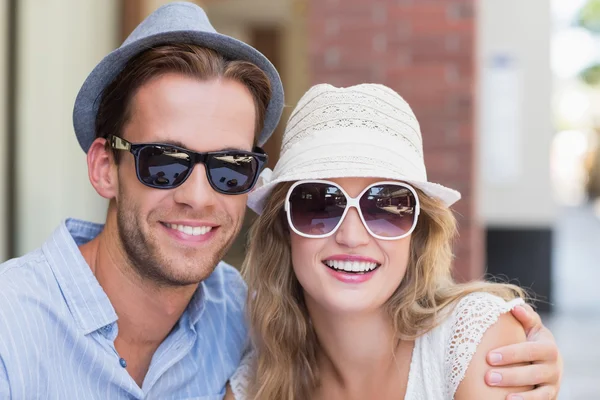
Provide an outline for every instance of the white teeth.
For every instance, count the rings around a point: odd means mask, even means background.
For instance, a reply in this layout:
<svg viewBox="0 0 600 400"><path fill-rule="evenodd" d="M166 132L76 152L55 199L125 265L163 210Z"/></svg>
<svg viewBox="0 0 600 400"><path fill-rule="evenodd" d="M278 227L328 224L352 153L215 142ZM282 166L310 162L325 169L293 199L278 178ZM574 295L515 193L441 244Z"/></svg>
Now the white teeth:
<svg viewBox="0 0 600 400"><path fill-rule="evenodd" d="M192 235L196 236L200 235L204 235L208 233L212 230L212 227L208 226L197 226L199 227L194 227L192 234Z"/></svg>
<svg viewBox="0 0 600 400"><path fill-rule="evenodd" d="M172 229L177 230L188 235L193 236L197 236L206 234L212 230L212 226L194 226L196 227L174 224L164 224L168 227Z"/></svg>
<svg viewBox="0 0 600 400"><path fill-rule="evenodd" d="M365 262L352 261L330 260L325 260L324 263L328 266L337 270L342 270L350 272L366 272L374 270L378 265L377 263Z"/></svg>

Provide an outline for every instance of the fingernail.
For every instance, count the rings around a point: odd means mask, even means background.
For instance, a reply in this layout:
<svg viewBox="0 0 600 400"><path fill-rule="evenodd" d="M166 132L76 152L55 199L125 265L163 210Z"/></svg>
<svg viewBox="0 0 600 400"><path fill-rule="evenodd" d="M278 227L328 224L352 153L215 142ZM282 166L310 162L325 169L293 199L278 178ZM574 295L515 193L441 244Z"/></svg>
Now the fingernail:
<svg viewBox="0 0 600 400"><path fill-rule="evenodd" d="M518 309L523 312L526 312L526 310L523 306L519 305L514 308Z"/></svg>
<svg viewBox="0 0 600 400"><path fill-rule="evenodd" d="M516 395L511 395L510 398L510 400L524 400L522 396Z"/></svg>
<svg viewBox="0 0 600 400"><path fill-rule="evenodd" d="M502 361L503 357L502 358L502 354L498 353L491 353L489 359L490 357L490 361L492 364L496 364Z"/></svg>
<svg viewBox="0 0 600 400"><path fill-rule="evenodd" d="M490 375L490 384L497 384L501 382L502 380L502 375L498 373L494 372L493 371Z"/></svg>

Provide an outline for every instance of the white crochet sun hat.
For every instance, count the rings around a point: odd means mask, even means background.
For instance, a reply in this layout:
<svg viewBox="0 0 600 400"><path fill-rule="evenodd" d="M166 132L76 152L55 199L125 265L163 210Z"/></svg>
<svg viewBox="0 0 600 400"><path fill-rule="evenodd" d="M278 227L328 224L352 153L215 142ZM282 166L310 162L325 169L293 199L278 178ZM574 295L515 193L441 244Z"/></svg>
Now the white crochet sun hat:
<svg viewBox="0 0 600 400"><path fill-rule="evenodd" d="M249 194L248 205L252 210L260 214L271 191L278 183L310 179L326 179L348 177L370 177L401 181L420 189L429 196L439 199L449 206L459 200L461 196L459 192L428 180L424 160L420 126L410 106L400 95L388 87L377 84L364 84L343 88L338 88L328 84L319 84L311 88L300 100L290 117L283 137L280 157L273 171L264 169L254 190Z"/></svg>

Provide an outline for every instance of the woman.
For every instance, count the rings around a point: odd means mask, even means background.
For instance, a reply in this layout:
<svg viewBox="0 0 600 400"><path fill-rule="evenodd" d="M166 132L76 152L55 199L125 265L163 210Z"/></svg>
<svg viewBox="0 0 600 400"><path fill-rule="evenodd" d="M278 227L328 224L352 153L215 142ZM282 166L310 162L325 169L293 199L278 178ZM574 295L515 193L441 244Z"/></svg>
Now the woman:
<svg viewBox="0 0 600 400"><path fill-rule="evenodd" d="M248 253L243 269L250 290L248 306L254 350L248 354L230 382L235 399L505 399L507 393L523 391L528 388L493 388L483 385L486 351L500 346L526 341L523 329L509 312L513 306L523 303L524 293L517 286L479 282L460 286L451 280L452 241L456 233L456 221L449 207L461 197L458 192L427 180L419 125L407 102L386 86L367 84L346 88L318 85L305 94L292 114L284 136L280 159L272 175L267 172L249 199L249 206L260 215L251 232Z"/></svg>

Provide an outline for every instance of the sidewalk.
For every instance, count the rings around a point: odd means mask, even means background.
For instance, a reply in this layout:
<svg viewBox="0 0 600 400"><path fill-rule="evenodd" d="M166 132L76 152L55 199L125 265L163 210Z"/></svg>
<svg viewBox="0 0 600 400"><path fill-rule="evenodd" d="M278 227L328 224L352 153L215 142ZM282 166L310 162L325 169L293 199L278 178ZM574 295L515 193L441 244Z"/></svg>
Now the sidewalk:
<svg viewBox="0 0 600 400"><path fill-rule="evenodd" d="M554 334L564 359L564 375L559 400L600 400L600 219L595 215L591 206L559 209L555 233L555 244L553 280L554 298L556 312L552 315L546 316L544 321Z"/></svg>

